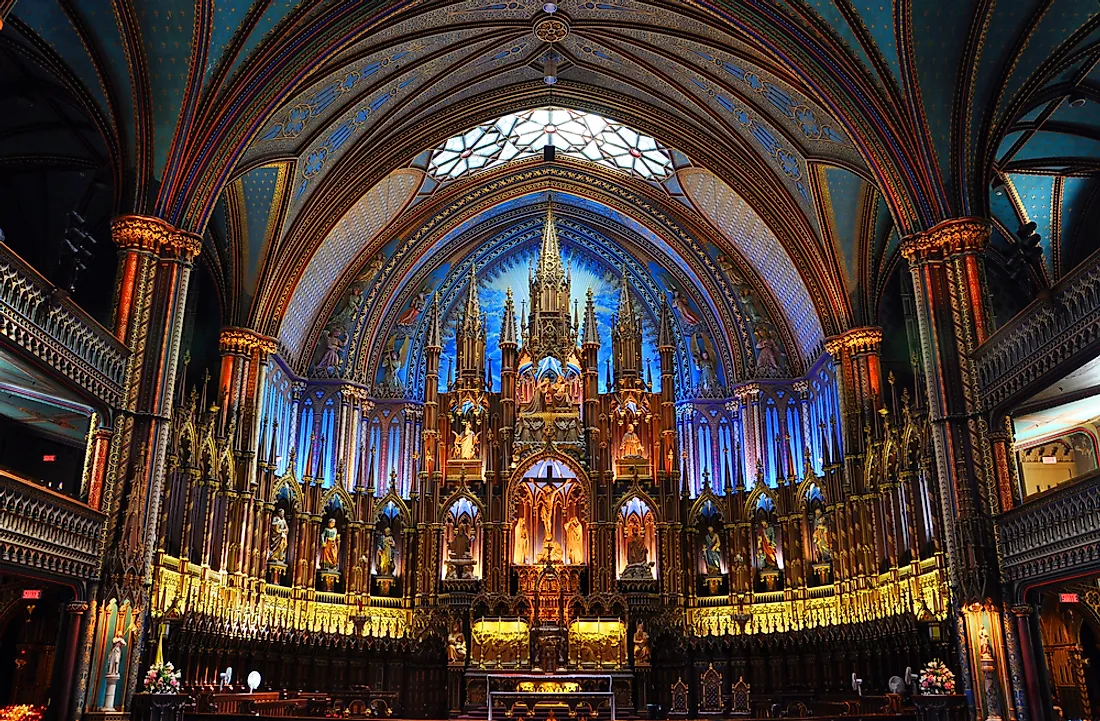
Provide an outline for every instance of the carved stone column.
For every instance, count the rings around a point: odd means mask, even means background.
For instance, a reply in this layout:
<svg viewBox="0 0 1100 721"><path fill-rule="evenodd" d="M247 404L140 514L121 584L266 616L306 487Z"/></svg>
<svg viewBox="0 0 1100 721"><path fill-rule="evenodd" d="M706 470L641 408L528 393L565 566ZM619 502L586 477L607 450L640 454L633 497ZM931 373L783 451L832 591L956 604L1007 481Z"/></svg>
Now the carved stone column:
<svg viewBox="0 0 1100 721"><path fill-rule="evenodd" d="M864 428L874 424L874 416L881 401L881 381L880 354L882 338L882 329L877 327L862 327L851 329L826 341L826 349L837 363L839 393L841 405L841 425L844 453L844 470L848 488L857 493L864 492L863 474Z"/></svg>
<svg viewBox="0 0 1100 721"><path fill-rule="evenodd" d="M128 361L126 396L115 427L116 439L103 487L101 507L109 516L101 597L105 602L112 598L130 602L135 610L134 645L139 645L149 608L148 589L151 581L152 559L158 536L159 505L162 497L182 325L191 268L202 247L201 237L175 228L158 218L132 215L118 218L112 223L112 236L119 248L119 267L114 312L115 335L132 351ZM129 648L128 688L120 690L118 701L126 706L136 689L138 664L143 655L141 647ZM90 692L97 693L101 670L94 668ZM106 628L97 628L96 634L105 633Z"/></svg>

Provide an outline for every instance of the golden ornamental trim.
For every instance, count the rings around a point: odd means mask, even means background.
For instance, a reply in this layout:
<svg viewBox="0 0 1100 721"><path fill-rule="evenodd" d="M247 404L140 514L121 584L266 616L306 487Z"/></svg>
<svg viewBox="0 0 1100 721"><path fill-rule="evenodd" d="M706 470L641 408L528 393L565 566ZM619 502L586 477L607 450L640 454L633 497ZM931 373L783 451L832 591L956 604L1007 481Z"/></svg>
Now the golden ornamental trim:
<svg viewBox="0 0 1100 721"><path fill-rule="evenodd" d="M139 215L124 215L113 220L111 224L112 237L118 248L126 250L131 249L152 252L168 253L186 259L192 259L198 256L202 248L201 236L175 228L162 219Z"/></svg>
<svg viewBox="0 0 1100 721"><path fill-rule="evenodd" d="M227 327L222 330L219 340L220 353L229 354L250 355L255 348L269 355L277 351L277 340L261 334L251 329L236 327Z"/></svg>
<svg viewBox="0 0 1100 721"><path fill-rule="evenodd" d="M904 239L901 245L901 253L909 263L945 258L965 252L979 252L985 249L989 242L991 231L990 221L980 218L964 217L944 221L926 231L914 234Z"/></svg>
<svg viewBox="0 0 1100 721"><path fill-rule="evenodd" d="M879 327L861 327L850 329L839 335L828 338L825 342L825 350L835 358L839 358L845 348L854 354L865 353L877 353L880 349L884 331Z"/></svg>

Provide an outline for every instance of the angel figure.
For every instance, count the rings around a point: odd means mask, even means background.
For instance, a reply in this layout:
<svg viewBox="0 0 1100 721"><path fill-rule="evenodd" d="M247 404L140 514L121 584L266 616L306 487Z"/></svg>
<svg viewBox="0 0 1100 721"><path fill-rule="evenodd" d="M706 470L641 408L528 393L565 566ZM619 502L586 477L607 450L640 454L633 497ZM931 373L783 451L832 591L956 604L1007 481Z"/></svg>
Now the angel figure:
<svg viewBox="0 0 1100 721"><path fill-rule="evenodd" d="M757 368L763 374L771 374L779 371L781 363L781 356L779 346L773 335L765 325L757 325L754 331L756 341L755 346L757 350Z"/></svg>
<svg viewBox="0 0 1100 721"><path fill-rule="evenodd" d="M515 558L517 563L523 564L527 563L529 554L530 544L529 534L525 517L521 515L517 520L515 530Z"/></svg>
<svg viewBox="0 0 1100 721"><path fill-rule="evenodd" d="M320 359L316 365L318 371L338 370L342 363L341 352L348 341L348 335L343 328L336 326L330 326L324 335L325 349Z"/></svg>
<svg viewBox="0 0 1100 721"><path fill-rule="evenodd" d="M693 328L701 324L701 319L695 312L691 310L688 300L678 289L673 288L671 305L676 311L679 316L682 323L689 328Z"/></svg>

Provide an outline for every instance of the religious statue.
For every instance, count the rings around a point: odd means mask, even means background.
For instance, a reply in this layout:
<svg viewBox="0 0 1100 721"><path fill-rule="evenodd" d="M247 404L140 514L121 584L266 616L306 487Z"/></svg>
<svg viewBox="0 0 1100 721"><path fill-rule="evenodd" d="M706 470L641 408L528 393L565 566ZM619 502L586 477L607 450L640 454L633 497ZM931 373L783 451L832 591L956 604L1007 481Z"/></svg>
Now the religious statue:
<svg viewBox="0 0 1100 721"><path fill-rule="evenodd" d="M644 627L644 623L638 622L633 638L634 654L634 662L636 666L648 666L650 662L650 657L649 636Z"/></svg>
<svg viewBox="0 0 1100 721"><path fill-rule="evenodd" d="M649 550L644 536L640 528L636 525L631 525L626 543L626 552L627 564L622 573L623 580L653 580L651 564L648 560Z"/></svg>
<svg viewBox="0 0 1100 721"><path fill-rule="evenodd" d="M271 525L271 536L268 557L268 563L285 564L288 545L289 526L285 518L285 509L279 508L272 520Z"/></svg>
<svg viewBox="0 0 1100 721"><path fill-rule="evenodd" d="M627 457L636 458L644 457L642 443L639 436L635 431L635 425L632 423L627 423L626 430L623 436L620 448L621 455L625 458Z"/></svg>
<svg viewBox="0 0 1100 721"><path fill-rule="evenodd" d="M721 541L719 536L713 527L708 527L708 532L704 538L703 547L703 557L706 567L708 575L721 575Z"/></svg>
<svg viewBox="0 0 1100 721"><path fill-rule="evenodd" d="M467 423L462 434L454 432L454 445L453 454L456 459L465 460L470 460L475 458L478 451L479 441L479 437L473 430L471 424Z"/></svg>
<svg viewBox="0 0 1100 721"><path fill-rule="evenodd" d="M521 515L516 522L515 535L516 558L518 559L518 563L527 563L530 549L530 539L526 519Z"/></svg>
<svg viewBox="0 0 1100 721"><path fill-rule="evenodd" d="M379 576L393 576L395 568L396 542L389 527L385 527L382 535L378 538L376 553L377 558L376 569Z"/></svg>
<svg viewBox="0 0 1100 721"><path fill-rule="evenodd" d="M321 566L323 570L333 571L339 569L339 553L340 535L336 527L336 519L330 518L326 526L321 533L322 548L321 549Z"/></svg>
<svg viewBox="0 0 1100 721"><path fill-rule="evenodd" d="M765 520L761 520L759 532L757 536L757 555L760 568L777 568L777 556L775 534L774 528Z"/></svg>
<svg viewBox="0 0 1100 721"><path fill-rule="evenodd" d="M572 565L582 564L584 560L583 537L583 526L575 514L569 518L565 525L566 541L566 554L567 562Z"/></svg>
<svg viewBox="0 0 1100 721"><path fill-rule="evenodd" d="M545 488L538 496L536 504L537 510L543 526L544 544L548 541L552 542L553 536L553 525L554 507L553 488Z"/></svg>
<svg viewBox="0 0 1100 721"><path fill-rule="evenodd" d="M452 538L447 545L448 551L448 558L446 562L448 579L464 579L473 578L473 571L474 561L471 554L471 534L466 522L462 522L455 529Z"/></svg>
<svg viewBox="0 0 1100 721"><path fill-rule="evenodd" d="M382 387L390 391L395 391L401 389L401 383L399 374L403 366L403 361L400 353L397 348L397 340L395 337L390 348L383 356L381 365L383 370Z"/></svg>
<svg viewBox="0 0 1100 721"><path fill-rule="evenodd" d="M989 633L984 624L982 624L979 631L979 655L981 661L993 661L993 656L990 641Z"/></svg>
<svg viewBox="0 0 1100 721"><path fill-rule="evenodd" d="M831 561L831 548L827 521L821 508L817 507L815 510L814 525L812 535L812 542L817 553L818 561L824 563Z"/></svg>
<svg viewBox="0 0 1100 721"><path fill-rule="evenodd" d="M756 340L755 346L757 350L757 368L761 373L770 374L778 372L781 364L781 353L777 342L766 326L758 324L753 332Z"/></svg>
<svg viewBox="0 0 1100 721"><path fill-rule="evenodd" d="M416 296L410 301L409 307L398 316L397 321L398 326L407 327L414 325L419 318L422 311L426 303L430 288L424 288L418 292Z"/></svg>
<svg viewBox="0 0 1100 721"><path fill-rule="evenodd" d="M120 666L122 654L122 649L127 645L124 636L116 632L112 642L112 647L108 655L106 671L106 676L113 676L118 677L120 674Z"/></svg>
<svg viewBox="0 0 1100 721"><path fill-rule="evenodd" d="M447 642L447 651L449 664L461 664L465 662L467 655L467 647L466 640L459 621L455 621L448 635Z"/></svg>

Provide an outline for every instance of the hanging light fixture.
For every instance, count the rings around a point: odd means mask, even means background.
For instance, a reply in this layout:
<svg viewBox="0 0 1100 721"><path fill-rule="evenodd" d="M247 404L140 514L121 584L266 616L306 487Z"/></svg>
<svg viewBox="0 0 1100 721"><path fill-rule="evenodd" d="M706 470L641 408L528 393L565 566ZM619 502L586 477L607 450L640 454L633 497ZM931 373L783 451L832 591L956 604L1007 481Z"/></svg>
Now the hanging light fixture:
<svg viewBox="0 0 1100 721"><path fill-rule="evenodd" d="M548 85L554 85L557 81L557 70L558 66L556 53L549 51L543 60L544 82Z"/></svg>

